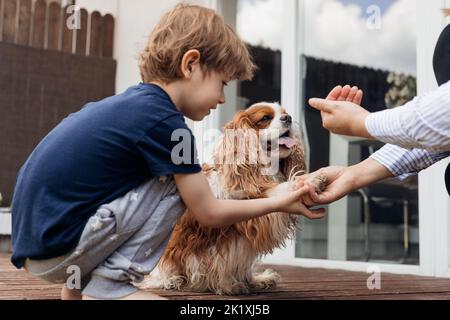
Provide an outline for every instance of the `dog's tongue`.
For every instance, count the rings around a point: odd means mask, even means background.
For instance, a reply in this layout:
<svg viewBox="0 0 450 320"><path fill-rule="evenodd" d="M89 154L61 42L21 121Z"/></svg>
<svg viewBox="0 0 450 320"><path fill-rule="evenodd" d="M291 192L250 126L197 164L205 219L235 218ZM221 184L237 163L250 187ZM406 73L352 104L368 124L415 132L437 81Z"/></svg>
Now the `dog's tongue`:
<svg viewBox="0 0 450 320"><path fill-rule="evenodd" d="M279 145L283 145L290 149L291 148L296 144L295 139L288 137L280 137L279 140Z"/></svg>

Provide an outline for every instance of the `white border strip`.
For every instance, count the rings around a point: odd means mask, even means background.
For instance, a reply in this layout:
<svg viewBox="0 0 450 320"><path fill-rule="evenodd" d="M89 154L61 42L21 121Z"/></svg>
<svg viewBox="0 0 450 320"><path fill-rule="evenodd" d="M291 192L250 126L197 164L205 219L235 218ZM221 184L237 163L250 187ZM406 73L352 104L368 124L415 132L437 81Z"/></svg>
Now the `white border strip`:
<svg viewBox="0 0 450 320"><path fill-rule="evenodd" d="M5 212L0 211L0 235L11 235L11 216L10 212L7 213Z"/></svg>
<svg viewBox="0 0 450 320"><path fill-rule="evenodd" d="M307 268L337 269L356 272L367 272L368 268L371 267L376 266L380 268L381 272L397 274L423 275L419 266L409 265L402 265L371 262L343 261L326 260L314 259L309 259L297 258L292 261L291 265Z"/></svg>

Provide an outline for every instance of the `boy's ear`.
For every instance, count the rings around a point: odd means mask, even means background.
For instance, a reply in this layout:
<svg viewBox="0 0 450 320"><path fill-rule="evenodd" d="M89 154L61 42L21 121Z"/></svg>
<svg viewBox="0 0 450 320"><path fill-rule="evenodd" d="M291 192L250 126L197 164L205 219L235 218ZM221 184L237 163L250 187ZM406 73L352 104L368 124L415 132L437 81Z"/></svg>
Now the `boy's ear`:
<svg viewBox="0 0 450 320"><path fill-rule="evenodd" d="M199 65L200 63L200 56L201 58L200 52L196 49L191 49L186 52L183 56L181 63L180 70L183 77L187 79L190 79L195 65Z"/></svg>

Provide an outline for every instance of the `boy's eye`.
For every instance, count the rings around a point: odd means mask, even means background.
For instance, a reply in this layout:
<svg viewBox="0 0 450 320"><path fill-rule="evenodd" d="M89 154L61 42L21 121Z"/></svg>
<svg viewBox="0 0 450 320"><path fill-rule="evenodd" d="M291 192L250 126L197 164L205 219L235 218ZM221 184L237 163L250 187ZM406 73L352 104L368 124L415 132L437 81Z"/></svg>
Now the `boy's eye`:
<svg viewBox="0 0 450 320"><path fill-rule="evenodd" d="M266 115L259 121L269 121L273 119L271 116L267 115Z"/></svg>
<svg viewBox="0 0 450 320"><path fill-rule="evenodd" d="M229 84L226 82L222 82L223 85L226 86Z"/></svg>

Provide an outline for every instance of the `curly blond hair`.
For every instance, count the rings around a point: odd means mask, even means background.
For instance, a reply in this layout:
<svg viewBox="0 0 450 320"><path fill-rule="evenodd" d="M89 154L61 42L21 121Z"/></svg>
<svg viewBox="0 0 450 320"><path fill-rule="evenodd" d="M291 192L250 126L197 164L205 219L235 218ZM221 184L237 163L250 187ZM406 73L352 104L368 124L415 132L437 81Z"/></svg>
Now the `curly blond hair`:
<svg viewBox="0 0 450 320"><path fill-rule="evenodd" d="M196 5L178 4L175 8L164 15L151 33L147 44L140 56L139 63L141 77L144 82L159 81L169 83L181 78L180 66L183 56L188 50L195 49L199 50L202 70L207 74L213 71L222 73L231 80L250 80L253 76L256 67L246 45L229 25L214 10Z"/></svg>

